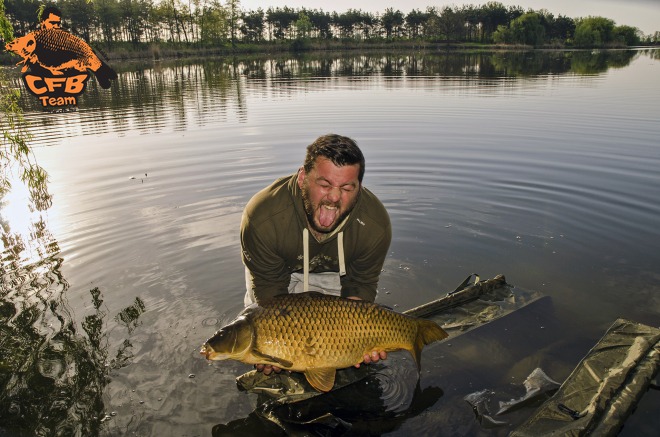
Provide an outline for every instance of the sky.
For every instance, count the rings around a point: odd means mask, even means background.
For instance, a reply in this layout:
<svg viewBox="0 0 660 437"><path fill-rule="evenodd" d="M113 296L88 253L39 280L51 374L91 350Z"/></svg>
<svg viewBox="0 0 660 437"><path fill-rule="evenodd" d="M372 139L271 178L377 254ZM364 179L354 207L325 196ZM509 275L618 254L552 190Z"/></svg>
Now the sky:
<svg viewBox="0 0 660 437"><path fill-rule="evenodd" d="M611 19L618 25L625 25L636 27L648 35L660 30L660 0L496 0L507 6L521 6L524 10L531 9L536 10L545 9L556 16L563 15L572 18L591 16L599 16ZM255 10L260 7L265 10L271 7L282 7L286 6L296 9L302 8L319 9L330 12L344 12L349 9L360 9L367 12L380 13L391 7L406 14L413 9L425 10L430 6L441 8L445 6L479 5L487 3L487 0L460 0L454 1L432 0L275 0L240 0L241 7L246 10Z"/></svg>

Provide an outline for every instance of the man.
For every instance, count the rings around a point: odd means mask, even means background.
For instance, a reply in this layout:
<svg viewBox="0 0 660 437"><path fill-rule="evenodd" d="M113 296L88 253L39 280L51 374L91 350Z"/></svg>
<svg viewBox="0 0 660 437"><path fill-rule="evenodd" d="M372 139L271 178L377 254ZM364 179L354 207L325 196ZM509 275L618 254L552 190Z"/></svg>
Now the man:
<svg viewBox="0 0 660 437"><path fill-rule="evenodd" d="M60 10L56 7L52 6L48 6L42 11L41 20L41 28L46 29L57 28L61 28L61 20L62 14Z"/></svg>
<svg viewBox="0 0 660 437"><path fill-rule="evenodd" d="M320 137L308 147L304 164L296 174L279 179L255 195L248 203L243 213L240 233L243 261L246 267L246 306L254 302L263 302L279 294L308 291L318 291L354 299L375 300L379 276L391 241L391 226L388 214L380 200L362 185L365 168L364 156L353 139L333 134ZM387 358L385 353L376 351L363 357L365 364ZM270 366L256 366L267 374L271 371Z"/></svg>

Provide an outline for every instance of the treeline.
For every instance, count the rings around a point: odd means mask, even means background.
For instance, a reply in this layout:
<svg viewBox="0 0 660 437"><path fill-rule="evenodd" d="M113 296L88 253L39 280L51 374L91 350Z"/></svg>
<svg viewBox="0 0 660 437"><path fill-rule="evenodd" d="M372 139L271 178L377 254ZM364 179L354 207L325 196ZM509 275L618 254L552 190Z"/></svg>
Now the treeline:
<svg viewBox="0 0 660 437"><path fill-rule="evenodd" d="M60 0L54 3L63 13L64 27L88 41L103 43L110 50L118 44L130 43L134 45L167 43L196 47L221 47L241 45L285 42L302 49L313 41L415 41L436 42L518 44L535 46L584 47L630 46L644 43L655 44L660 41L660 32L646 36L635 27L617 24L611 19L600 17L572 18L560 15L556 16L547 10L525 10L519 6L507 7L496 1L477 6L472 5L436 7L429 7L424 11L414 9L407 13L390 8L379 14L352 9L342 13L312 9L283 7L252 10L243 10L239 0L187 0ZM5 0L7 15L18 35L34 30L36 23L36 14L41 2L37 0Z"/></svg>

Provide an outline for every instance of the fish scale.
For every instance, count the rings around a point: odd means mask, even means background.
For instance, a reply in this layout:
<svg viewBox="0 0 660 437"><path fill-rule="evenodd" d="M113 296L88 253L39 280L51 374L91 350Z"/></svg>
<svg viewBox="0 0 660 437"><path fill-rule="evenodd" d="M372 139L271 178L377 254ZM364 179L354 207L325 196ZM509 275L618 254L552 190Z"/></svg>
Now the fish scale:
<svg viewBox="0 0 660 437"><path fill-rule="evenodd" d="M297 311L292 311L290 305L285 308L286 316L282 316L282 308L268 308L262 316L255 319L257 349L270 355L292 357L294 361L308 360L315 364L328 358L336 358L338 362L348 366L360 362L365 352L369 351L375 347L375 337L369 334L373 331L387 332L387 326L381 312L368 311L374 306L366 306L357 302L344 301L333 319L323 317L317 320L311 319L310 314L320 313L326 315L332 311L331 307L335 305L335 300L315 299L308 313L304 307L297 307ZM407 331L400 332L405 337L412 337L416 331L416 324L409 322ZM371 329L366 329L364 325L357 325L348 319L363 319ZM344 346L349 343L349 338L361 347L350 350ZM380 339L388 343L396 339L391 335L385 335ZM324 346L314 351L309 350L311 345ZM399 319L393 319L394 323Z"/></svg>
<svg viewBox="0 0 660 437"><path fill-rule="evenodd" d="M353 300L311 292L278 296L263 304L248 307L232 322L217 332L202 348L201 353L211 360L233 359L252 364L269 364L290 370L303 372L312 386L321 391L329 391L334 383L336 369L346 368L362 362L364 355L376 351L408 350L419 366L422 349L424 345L446 338L448 334L434 322L401 314L371 302Z"/></svg>
<svg viewBox="0 0 660 437"><path fill-rule="evenodd" d="M34 33L35 39L42 50L46 50L47 52L41 52L40 60L48 65L54 65L55 61L49 60L52 56L49 52L56 53L57 61L64 62L75 59L80 61L82 65L86 65L89 69L95 70L99 68L101 63L88 44L81 39L67 32L60 29L42 29Z"/></svg>

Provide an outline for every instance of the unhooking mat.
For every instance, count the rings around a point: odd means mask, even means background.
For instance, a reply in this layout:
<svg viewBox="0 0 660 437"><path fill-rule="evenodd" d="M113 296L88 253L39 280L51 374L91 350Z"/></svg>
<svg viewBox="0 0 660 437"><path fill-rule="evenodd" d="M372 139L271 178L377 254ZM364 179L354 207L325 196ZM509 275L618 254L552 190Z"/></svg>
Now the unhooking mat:
<svg viewBox="0 0 660 437"><path fill-rule="evenodd" d="M509 435L513 437L574 436L592 435L597 436L616 436L625 422L657 374L660 363L660 329L651 327L623 319L619 319L610 327L605 335L591 350L573 371L555 394L549 399L524 423Z"/></svg>

